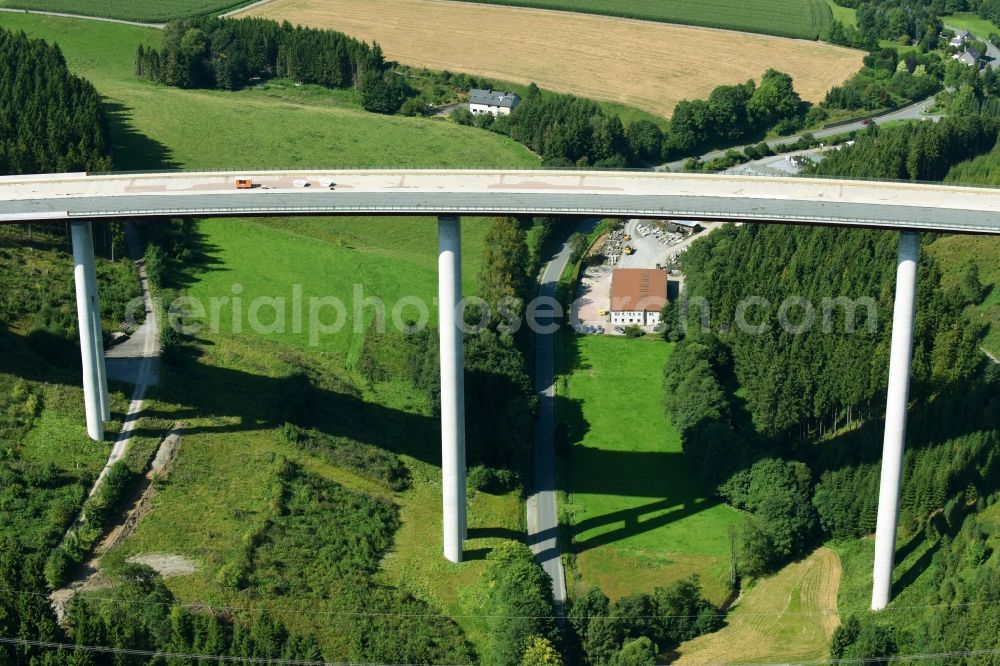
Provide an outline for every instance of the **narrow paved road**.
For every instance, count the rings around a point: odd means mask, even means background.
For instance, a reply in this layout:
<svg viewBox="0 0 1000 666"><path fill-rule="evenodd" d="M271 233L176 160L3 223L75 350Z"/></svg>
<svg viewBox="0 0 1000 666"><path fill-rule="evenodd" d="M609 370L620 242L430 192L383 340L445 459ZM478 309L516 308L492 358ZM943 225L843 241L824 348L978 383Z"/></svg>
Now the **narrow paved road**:
<svg viewBox="0 0 1000 666"><path fill-rule="evenodd" d="M551 332L536 332L535 357L535 387L539 397L539 412L535 430L534 473L532 492L527 501L527 520L529 541L532 551L553 582L553 597L560 617L566 598L565 578L558 541L558 517L556 503L554 432L555 428L555 395L554 388L555 370L554 349L555 335ZM545 267L539 282L538 297L555 299L559 278L569 263L572 251L568 239ZM596 225L597 220L589 219L580 223L576 230L586 234ZM562 326L562 320L556 317L555 322Z"/></svg>
<svg viewBox="0 0 1000 666"><path fill-rule="evenodd" d="M136 21L62 12L0 7L0 12L13 13L23 13L47 16L97 21L157 29L163 29L166 24L162 23ZM219 18L228 18L264 4L272 0L261 0L252 4L241 6L221 14Z"/></svg>
<svg viewBox="0 0 1000 666"><path fill-rule="evenodd" d="M79 19L112 23L158 29L162 29L165 24L161 23L149 23L102 17L60 12L7 8L0 8L0 12L33 14L63 18Z"/></svg>
<svg viewBox="0 0 1000 666"><path fill-rule="evenodd" d="M220 18L229 18L248 11L272 1L270 0L260 0L249 4L244 4L224 13L220 14Z"/></svg>
<svg viewBox="0 0 1000 666"><path fill-rule="evenodd" d="M936 120L942 117L937 115L926 115L926 111L934 105L934 96L900 108L888 114L872 119L873 124L883 124L895 121L906 120L916 120L925 118ZM867 126L862 119L851 123L809 132L816 138L821 139L863 129ZM795 143L801 138L802 134L767 140L767 145L773 149L782 145ZM656 167L661 171L678 171L683 170L684 164L690 158L685 158ZM728 150L734 149L743 150L747 146L738 146L728 149L712 151L700 156L700 160L707 161L724 156Z"/></svg>
<svg viewBox="0 0 1000 666"><path fill-rule="evenodd" d="M148 279L144 268L140 263L139 272L146 319L127 342L107 350L105 356L109 378L134 384L133 393L122 425L105 466L87 496L93 496L99 488L111 467L127 453L132 436L143 407L145 394L148 387L158 383L159 328L150 293ZM133 229L129 228L127 235L130 256L135 260L142 256L141 245Z"/></svg>

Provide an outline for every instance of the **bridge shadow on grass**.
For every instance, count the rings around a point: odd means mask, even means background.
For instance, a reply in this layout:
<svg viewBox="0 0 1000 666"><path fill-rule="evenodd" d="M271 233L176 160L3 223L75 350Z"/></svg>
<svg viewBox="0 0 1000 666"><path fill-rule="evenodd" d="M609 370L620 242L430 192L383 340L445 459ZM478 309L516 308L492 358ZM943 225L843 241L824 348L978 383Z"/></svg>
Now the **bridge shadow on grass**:
<svg viewBox="0 0 1000 666"><path fill-rule="evenodd" d="M186 344L174 350L160 386L150 396L180 407L165 411L146 410L144 416L169 419L196 419L203 422L188 425L187 435L233 433L274 430L286 423L319 431L329 436L348 438L436 465L440 464L439 428L437 419L394 409L363 400L357 388L323 372L321 366L298 366L298 372L280 378L207 364L202 356L201 346ZM298 352L275 345L273 354L293 367L309 360Z"/></svg>
<svg viewBox="0 0 1000 666"><path fill-rule="evenodd" d="M200 278L207 273L229 271L223 260L219 258L222 248L208 240L206 235L194 224L189 228L166 225L170 218L146 218L132 222L144 242L155 241L162 246L169 247L183 243L183 247L172 248L163 277L165 287L181 290L190 288L199 282ZM231 292L217 294L221 297L232 297ZM232 224L239 224L241 220L233 220Z"/></svg>
<svg viewBox="0 0 1000 666"><path fill-rule="evenodd" d="M718 505L718 500L705 498L684 455L676 452L606 450L577 444L573 450L573 467L576 473L564 485L576 495L618 497L625 508L611 510L576 521L572 527L574 539L568 550L578 553L597 547L611 544L664 527ZM607 507L610 502L594 497L594 506ZM650 498L648 502L636 505L633 498Z"/></svg>
<svg viewBox="0 0 1000 666"><path fill-rule="evenodd" d="M105 98L104 103L111 139L112 156L115 169L120 171L137 170L166 170L179 168L181 165L172 159L171 152L168 147L136 130L132 123L133 110L125 105Z"/></svg>
<svg viewBox="0 0 1000 666"><path fill-rule="evenodd" d="M894 597L914 583L930 566L935 555L941 547L941 541L939 540L924 551L917 559L904 569L903 567L905 556L898 550L895 558L896 566L894 570L895 578L893 583ZM922 541L922 538L915 538L914 541Z"/></svg>
<svg viewBox="0 0 1000 666"><path fill-rule="evenodd" d="M615 509L577 521L569 528L574 536L573 544L562 544L568 552L579 553L589 549L617 542L670 524L717 505L719 501L706 499L687 458L680 452L658 451L615 450L581 444L591 429L580 401L558 395L556 399L557 429L557 453L572 470L572 474L561 474L558 481L559 489L572 494L621 498L626 508ZM648 502L636 506L633 498L649 498ZM629 415L622 415L622 426L627 427ZM595 502L605 506L608 502L595 497Z"/></svg>
<svg viewBox="0 0 1000 666"><path fill-rule="evenodd" d="M907 419L906 451L917 451L941 445L955 439L1000 428L1000 398L997 393L1000 384L987 383L980 376L937 387L916 383L910 392L918 396L918 408L910 410ZM868 419L862 426L841 434L812 448L803 455L813 471L814 477L818 478L825 472L866 463L877 464L881 462L885 424L883 419ZM986 492L998 489L990 486Z"/></svg>

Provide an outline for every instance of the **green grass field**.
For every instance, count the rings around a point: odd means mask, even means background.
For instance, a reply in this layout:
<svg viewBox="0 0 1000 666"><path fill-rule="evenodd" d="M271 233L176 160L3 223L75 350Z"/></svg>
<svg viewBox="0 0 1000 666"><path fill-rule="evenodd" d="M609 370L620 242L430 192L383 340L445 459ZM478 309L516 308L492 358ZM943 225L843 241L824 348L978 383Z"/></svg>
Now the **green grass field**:
<svg viewBox="0 0 1000 666"><path fill-rule="evenodd" d="M655 339L630 340L618 337L586 336L576 338L576 369L569 378L566 392L557 399L557 419L568 424L573 448L568 472L560 482L565 494L559 512L571 518L577 585L601 587L612 598L652 588L696 573L700 575L708 599L720 604L728 594L729 549L728 527L739 522L739 512L705 496L681 450L679 437L665 416L662 401L662 372L673 346Z"/></svg>
<svg viewBox="0 0 1000 666"><path fill-rule="evenodd" d="M773 575L758 581L742 595L726 618L726 626L716 632L704 635L682 644L678 649L681 658L674 662L679 666L712 665L731 663L774 663L780 660L790 663L825 659L828 655L828 646L831 635L839 623L837 604L838 587L841 579L841 567L837 553L826 547L820 548L801 560L787 565Z"/></svg>
<svg viewBox="0 0 1000 666"><path fill-rule="evenodd" d="M987 19L983 19L973 12L960 12L948 15L942 17L942 21L947 25L970 32L981 40L987 40L991 33L996 33L1000 34L1000 28Z"/></svg>
<svg viewBox="0 0 1000 666"><path fill-rule="evenodd" d="M848 7L844 7L838 4L833 0L825 0L832 13L833 20L838 21L846 26L857 27L856 9Z"/></svg>
<svg viewBox="0 0 1000 666"><path fill-rule="evenodd" d="M144 0L140 2L129 0L0 0L0 7L67 13L144 22L159 22L211 13L221 13L250 3L251 0Z"/></svg>
<svg viewBox="0 0 1000 666"><path fill-rule="evenodd" d="M189 295L199 299L209 308L210 299L233 296L233 285L240 284L243 314L236 328L252 334L247 315L249 306L257 297L286 298L284 332L264 333L264 337L336 358L343 369L349 366L377 312L374 305L356 311L353 305L356 288L363 298L379 298L385 305L385 321L391 326L393 306L403 298L415 296L426 304L431 323L436 322L437 310L432 301L437 289L436 272L437 224L433 218L311 218L258 222L247 220L209 220L202 223L201 230L214 262L220 262L221 270L206 270L188 290ZM309 298L333 296L346 303L346 323L338 333L309 336ZM463 243L464 292L473 294L482 251L482 241L486 223L472 218L464 224ZM301 285L303 322L300 332L295 332L292 303L294 285ZM219 308L221 331L228 333L234 331L232 303ZM274 310L266 307L255 321L268 325L274 321ZM323 322L332 323L336 317L332 309L316 311ZM411 307L401 311L402 318L418 319L418 309Z"/></svg>
<svg viewBox="0 0 1000 666"><path fill-rule="evenodd" d="M514 140L470 127L461 127L444 120L373 115L350 107L330 95L308 100L300 96L287 100L264 91L249 90L237 92L175 89L136 80L132 61L138 43L157 44L160 37L157 30L129 26L41 16L0 13L0 25L60 44L71 70L91 80L105 99L111 113L116 168L122 170L179 167L183 168L297 166L488 166L537 166L538 159Z"/></svg>
<svg viewBox="0 0 1000 666"><path fill-rule="evenodd" d="M681 0L586 0L580 3L569 0L485 0L493 4L508 5L590 13L638 19L767 34L814 40L829 26L832 16L825 0L743 0L707 0L697 3Z"/></svg>
<svg viewBox="0 0 1000 666"><path fill-rule="evenodd" d="M281 618L294 627L318 632L330 656L345 654L338 643L345 634L315 621L315 609L336 610L337 600L250 594L225 584L225 576L253 528L268 515L267 488L272 487L282 457L350 490L388 497L399 506L402 523L377 579L428 602L435 611L458 615L471 640L480 641L484 631L460 592L473 586L483 567L482 557L497 540L490 534L524 532L523 504L517 492L504 495L475 494L470 503L469 562L460 566L447 565L441 554L439 445L437 425L423 394L400 380L371 385L358 381L349 363L362 338L350 325L315 348L289 325L286 334L257 334L247 326L234 333L229 309L224 310L226 324L217 332L201 331L189 358L163 372L163 385L151 391L148 410L138 426L144 442L138 458L148 454L147 438L156 440L176 419L188 424L171 478L158 492L151 511L114 557L150 552L182 555L196 564L197 572L166 581L182 601L304 609ZM495 134L439 120L378 116L353 109L351 100L313 90L250 90L234 93L177 90L134 80L131 59L138 42L155 43L157 31L130 26L0 12L0 25L59 43L72 70L91 79L115 115L112 129L118 169L344 164L537 166L539 160L519 144ZM207 220L200 225L207 262L185 273L183 289L192 297L233 296L233 284L239 284L246 307L258 296L291 296L292 284L302 284L304 297L334 295L350 303L355 284L391 305L401 296L417 296L431 305L436 292L436 224L432 219L312 218L249 221ZM398 453L412 472L413 488L394 494L372 480L304 453L278 436L281 419L274 406L288 391L287 376L305 371L316 383L324 406L316 410L323 430ZM65 431L78 440L82 431L82 400L75 388L69 395L71 409L46 410L36 429L39 446L28 446L33 455L47 455L45 434L76 417L76 427ZM476 289L485 225L471 219L464 226L465 290ZM78 457L90 470L100 463L107 450L103 445ZM282 565L307 573L319 563L289 560Z"/></svg>
<svg viewBox="0 0 1000 666"><path fill-rule="evenodd" d="M161 485L139 527L113 555L117 558L153 553L183 556L198 567L194 574L168 578L167 584L182 602L224 606L269 608L292 628L316 634L327 655L344 655L342 642L349 631L350 616L338 617L346 601L335 596L235 588L225 583L226 572L239 562L243 546L269 517L270 492L283 458L346 489L388 499L399 507L402 525L387 556L383 559L379 582L402 589L429 603L435 611L455 615L474 641L482 635L475 618L468 615L458 592L474 586L484 563L474 556L496 544L496 538L476 535L477 528L523 531L523 509L517 493L499 496L477 493L470 502L470 538L466 546L472 561L460 566L448 565L440 554L440 471L435 457L437 425L424 406L412 407L413 394L355 387L341 379L343 371L335 359L259 337L223 334L202 337L201 357L164 372L164 384L156 389L142 424L183 420L186 426L179 453L167 481ZM285 377L304 368L318 376L325 408L317 417L323 431L369 441L401 455L412 472L413 488L395 494L379 483L304 453L280 438L273 419L273 406L285 390ZM277 567L304 579L322 575L320 561L278 553ZM302 246L317 244L301 238Z"/></svg>

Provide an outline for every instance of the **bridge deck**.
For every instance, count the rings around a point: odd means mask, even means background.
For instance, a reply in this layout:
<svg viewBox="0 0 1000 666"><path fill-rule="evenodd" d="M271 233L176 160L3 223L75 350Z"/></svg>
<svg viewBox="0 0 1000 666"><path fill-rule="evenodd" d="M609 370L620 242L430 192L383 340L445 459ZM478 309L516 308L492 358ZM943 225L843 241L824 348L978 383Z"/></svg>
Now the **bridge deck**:
<svg viewBox="0 0 1000 666"><path fill-rule="evenodd" d="M1000 235L1000 190L915 183L631 172L468 170L332 170L328 171L265 171L86 175L70 174L0 177L0 223L88 218L286 215L422 215L453 214L479 216L515 214L719 220L808 224ZM236 190L236 177L252 178L254 189ZM320 184L327 178L335 183L333 190Z"/></svg>

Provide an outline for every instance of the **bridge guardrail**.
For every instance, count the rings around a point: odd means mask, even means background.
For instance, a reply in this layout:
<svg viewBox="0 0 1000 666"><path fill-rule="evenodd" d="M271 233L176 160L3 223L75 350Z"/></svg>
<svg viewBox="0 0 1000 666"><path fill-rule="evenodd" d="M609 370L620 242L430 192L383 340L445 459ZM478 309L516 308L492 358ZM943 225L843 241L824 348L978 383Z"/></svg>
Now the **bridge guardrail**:
<svg viewBox="0 0 1000 666"><path fill-rule="evenodd" d="M334 166L326 165L318 167L276 167L241 169L235 168L164 169L96 172L86 172L86 176L146 175L161 174L165 176L202 173L213 174L259 173L264 172L298 173L330 171L382 171L433 172L437 171L468 172L491 171L500 172L530 172L535 171L562 172L575 174L598 173L627 173L672 176L692 175L731 178L733 174L699 172L695 174L661 172L652 167L610 168L564 166L560 167L532 166L403 166ZM781 178L794 179L807 179L836 181L885 183L959 187L973 189L997 190L1000 186L981 184L952 184L939 181L916 180L897 178L853 177L800 173L796 174L786 174ZM748 176L763 178L767 176ZM69 176L75 174L59 174Z"/></svg>
<svg viewBox="0 0 1000 666"><path fill-rule="evenodd" d="M709 213L703 211L663 210L659 214L697 219L741 220L748 219L782 222L817 223L883 226L905 226L937 231L944 229L994 231L993 227L973 224L955 224L942 222L902 221L860 217L840 218L805 215L786 215L725 211ZM338 206L335 211L323 206L245 207L228 207L193 209L163 208L139 209L128 211L130 215L141 217L149 216L190 215L209 216L213 214L228 215L241 215L265 213L283 214L301 212L332 215L347 213L373 214L394 213L419 215L441 213L441 208L429 206L382 206L375 210L368 206ZM657 212L641 208L605 208L571 207L546 208L522 206L461 206L457 213L473 213L496 214L514 213L535 214L542 212L553 214L590 215L620 217L647 217ZM103 210L83 213L70 213L70 218L122 217L121 211Z"/></svg>

